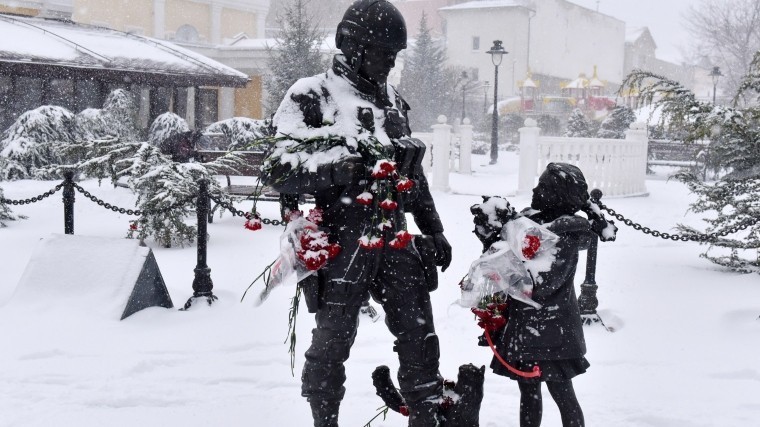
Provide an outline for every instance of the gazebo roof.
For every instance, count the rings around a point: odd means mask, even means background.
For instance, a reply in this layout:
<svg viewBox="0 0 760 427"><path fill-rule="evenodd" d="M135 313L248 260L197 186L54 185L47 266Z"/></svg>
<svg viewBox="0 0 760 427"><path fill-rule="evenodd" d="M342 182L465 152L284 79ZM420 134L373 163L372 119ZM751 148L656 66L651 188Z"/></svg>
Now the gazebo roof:
<svg viewBox="0 0 760 427"><path fill-rule="evenodd" d="M0 73L24 76L47 75L64 78L95 78L108 81L141 83L168 86L203 86L244 87L249 80L247 75L204 56L169 42L96 26L79 24L70 21L0 14L0 69Z"/></svg>

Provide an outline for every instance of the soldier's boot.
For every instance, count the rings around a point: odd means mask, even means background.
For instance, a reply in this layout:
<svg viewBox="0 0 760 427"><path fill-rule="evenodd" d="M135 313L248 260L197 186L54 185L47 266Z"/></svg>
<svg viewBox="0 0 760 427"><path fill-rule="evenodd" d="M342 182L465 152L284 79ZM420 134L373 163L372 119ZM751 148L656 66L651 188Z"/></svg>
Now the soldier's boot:
<svg viewBox="0 0 760 427"><path fill-rule="evenodd" d="M315 399L309 401L314 422L314 427L338 427L338 417L340 401Z"/></svg>

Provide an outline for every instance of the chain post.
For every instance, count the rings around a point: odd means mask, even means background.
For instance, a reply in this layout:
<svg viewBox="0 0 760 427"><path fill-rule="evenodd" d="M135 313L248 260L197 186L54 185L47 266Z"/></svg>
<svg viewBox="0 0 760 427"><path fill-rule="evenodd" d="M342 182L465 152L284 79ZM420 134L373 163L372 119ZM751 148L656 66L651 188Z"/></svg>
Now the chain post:
<svg viewBox="0 0 760 427"><path fill-rule="evenodd" d="M595 233L590 233L592 234L590 245L587 251L586 271L585 280L580 286L581 290L578 302L581 317L584 324L589 325L601 321L596 310L598 306L597 292L598 286L595 280L598 244L599 239ZM591 190L591 199L598 202L602 196L602 192L598 189Z"/></svg>
<svg viewBox="0 0 760 427"><path fill-rule="evenodd" d="M62 196L64 207L64 233L74 235L74 210L75 194L73 178L75 172L71 171L64 172L63 194Z"/></svg>
<svg viewBox="0 0 760 427"><path fill-rule="evenodd" d="M193 291L193 296L187 301L182 310L186 310L190 308L195 299L204 298L210 306L217 298L213 293L213 284L210 274L210 269L207 265L207 221L210 202L208 188L208 181L202 178L199 182L196 211L197 215L197 264L194 270L195 276L192 285Z"/></svg>

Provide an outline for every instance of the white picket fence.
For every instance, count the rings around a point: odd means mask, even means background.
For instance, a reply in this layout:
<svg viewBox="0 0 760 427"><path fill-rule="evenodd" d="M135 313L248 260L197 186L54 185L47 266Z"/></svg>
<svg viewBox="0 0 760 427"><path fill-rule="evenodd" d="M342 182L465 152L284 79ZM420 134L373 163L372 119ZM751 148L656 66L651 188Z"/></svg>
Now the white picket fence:
<svg viewBox="0 0 760 427"><path fill-rule="evenodd" d="M540 136L540 130L533 119L526 119L524 128L520 128L520 165L518 181L518 192L530 192L535 185L538 177L549 162L560 162L573 164L579 167L585 176L590 190L596 188L601 190L605 197L645 195L647 191L645 183L647 158L647 143L646 126L640 122L632 124L624 140L612 139L553 137Z"/></svg>

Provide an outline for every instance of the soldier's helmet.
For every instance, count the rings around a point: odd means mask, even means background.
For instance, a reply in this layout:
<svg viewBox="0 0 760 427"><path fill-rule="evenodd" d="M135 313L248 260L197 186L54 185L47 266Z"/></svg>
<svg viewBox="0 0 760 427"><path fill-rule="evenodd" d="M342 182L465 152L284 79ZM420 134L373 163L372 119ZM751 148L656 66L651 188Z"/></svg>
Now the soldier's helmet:
<svg viewBox="0 0 760 427"><path fill-rule="evenodd" d="M361 46L375 46L395 50L405 49L407 45L407 31L405 21L399 10L386 0L356 0L347 10L337 28L336 37L336 45L339 49L346 38L352 38Z"/></svg>

